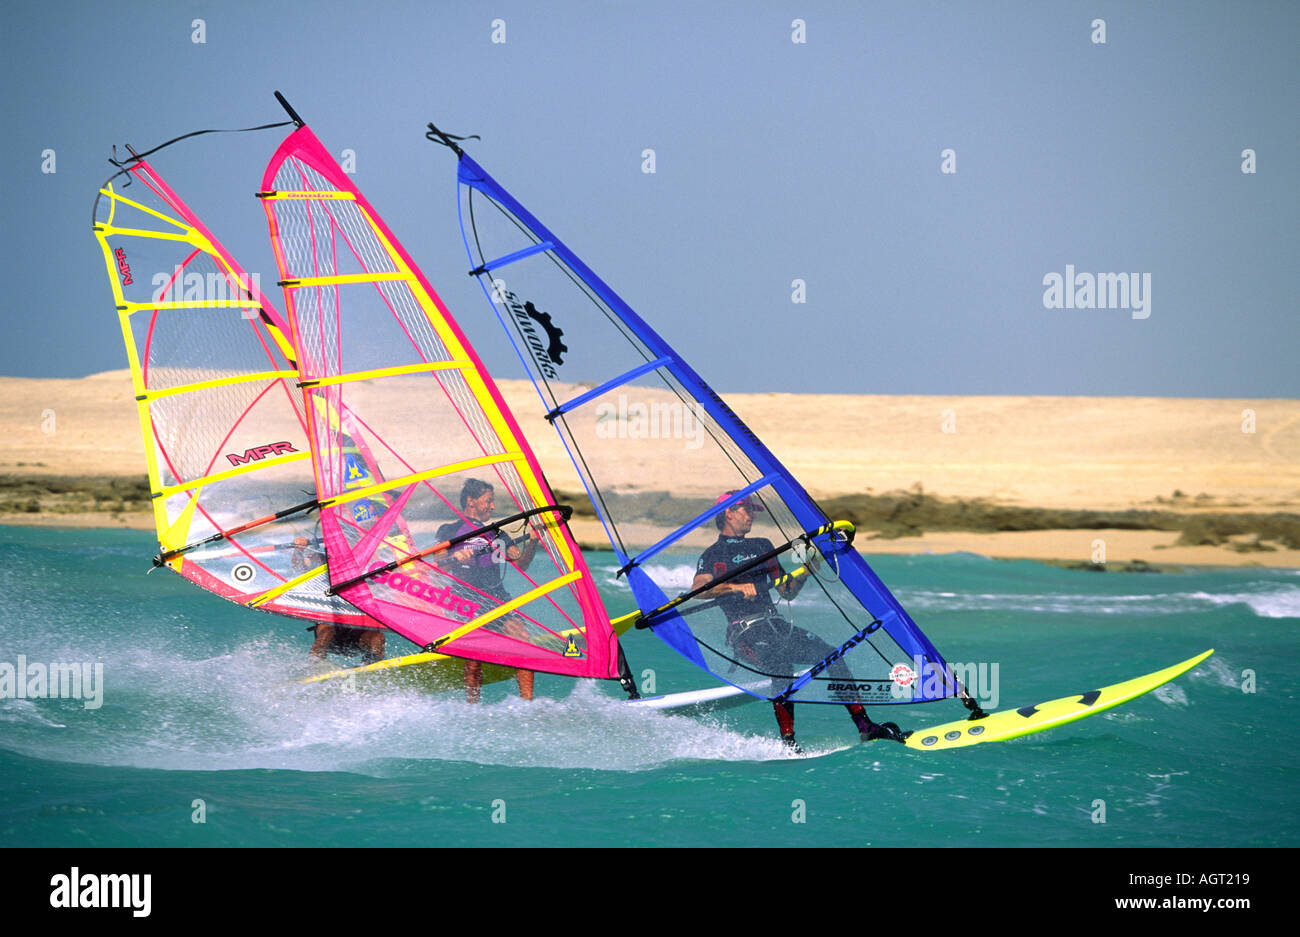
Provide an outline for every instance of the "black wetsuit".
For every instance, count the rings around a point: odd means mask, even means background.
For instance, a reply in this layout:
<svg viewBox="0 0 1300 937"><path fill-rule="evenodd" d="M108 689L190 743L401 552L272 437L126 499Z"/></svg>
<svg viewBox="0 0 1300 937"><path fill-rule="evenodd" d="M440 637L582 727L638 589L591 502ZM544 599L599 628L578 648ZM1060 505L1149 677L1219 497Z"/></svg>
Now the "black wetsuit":
<svg viewBox="0 0 1300 937"><path fill-rule="evenodd" d="M779 615L770 595L770 589L785 572L775 556L732 578L726 578L730 572L775 549L767 538L731 537L720 535L717 541L705 550L697 563L697 575L705 574L716 580L725 578L728 584L754 583L757 595L752 600L735 593L724 593L715 600L728 619L726 643L733 648L741 661L773 679L774 691L793 678L798 667L815 665L833 653L834 648L812 632L796 627ZM793 743L793 702L773 700L781 737ZM865 733L871 724L860 704L846 704L859 733ZM826 670L830 675L851 681L852 674L843 660L838 660Z"/></svg>
<svg viewBox="0 0 1300 937"><path fill-rule="evenodd" d="M816 634L792 625L779 614L770 596L771 587L785 572L775 557L737 576L726 578L730 572L773 550L773 544L765 538L731 537L719 536L718 540L703 552L697 564L697 574L706 574L715 579L725 579L728 584L753 583L756 589L756 597L750 599L735 593L724 593L715 600L729 621L725 643L734 648L742 659L776 680L792 679L798 666L815 664L832 653L833 648Z"/></svg>

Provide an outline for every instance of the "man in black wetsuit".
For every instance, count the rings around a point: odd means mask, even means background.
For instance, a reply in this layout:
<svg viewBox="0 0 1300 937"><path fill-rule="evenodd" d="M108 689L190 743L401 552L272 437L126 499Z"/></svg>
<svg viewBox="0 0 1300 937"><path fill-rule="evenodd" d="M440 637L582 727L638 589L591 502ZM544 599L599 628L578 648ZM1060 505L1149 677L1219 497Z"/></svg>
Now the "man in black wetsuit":
<svg viewBox="0 0 1300 937"><path fill-rule="evenodd" d="M768 593L774 587L782 598L794 599L808 577L786 576L776 557L722 583L703 594L713 598L729 620L725 643L734 650L739 658L765 673L793 676L796 666L817 664L835 650L812 632L795 627L779 615ZM751 496L736 502L714 518L720 533L718 540L701 554L692 588L699 589L775 549L767 538L747 536L753 525L754 514L765 511L757 499ZM863 742L881 738L903 741L901 732L894 723L872 724L861 704L845 704ZM794 732L794 702L772 701L782 740L797 751ZM736 491L727 491L718 499L720 503L734 496ZM830 668L845 668L842 660Z"/></svg>

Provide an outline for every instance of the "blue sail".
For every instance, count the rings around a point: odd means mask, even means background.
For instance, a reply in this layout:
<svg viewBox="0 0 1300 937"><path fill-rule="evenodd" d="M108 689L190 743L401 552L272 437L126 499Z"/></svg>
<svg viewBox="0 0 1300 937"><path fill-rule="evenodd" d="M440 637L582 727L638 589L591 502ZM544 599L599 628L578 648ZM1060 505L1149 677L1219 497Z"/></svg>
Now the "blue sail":
<svg viewBox="0 0 1300 937"><path fill-rule="evenodd" d="M647 625L672 648L717 678L763 698L828 703L913 703L967 695L938 651L852 545L851 525L833 522L773 454L677 352L571 250L450 139L433 130L458 156L461 228L473 270L542 398L545 419L560 433ZM778 666L746 656L738 632L761 623L738 618L711 589L697 589L705 560L733 542L721 535L723 512L741 503L751 507L753 526L743 547L762 569L769 572L762 589L793 579L797 595L767 605L817 652ZM671 467L673 491L652 490L638 483L637 465ZM737 569L716 565L715 586ZM715 333L728 335L726 322L714 322Z"/></svg>

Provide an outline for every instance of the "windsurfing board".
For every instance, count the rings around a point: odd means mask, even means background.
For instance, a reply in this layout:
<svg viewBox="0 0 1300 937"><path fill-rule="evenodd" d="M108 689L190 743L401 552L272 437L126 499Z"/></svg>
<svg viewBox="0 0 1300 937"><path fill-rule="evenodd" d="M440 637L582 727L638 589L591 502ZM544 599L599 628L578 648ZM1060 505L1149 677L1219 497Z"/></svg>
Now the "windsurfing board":
<svg viewBox="0 0 1300 937"><path fill-rule="evenodd" d="M420 652L356 667L335 669L299 679L300 685L337 680L354 680L359 677L371 678L377 675L399 685L408 685L431 692L441 692L464 687L463 674L465 659L435 652ZM514 668L484 663L482 671L484 685L511 679L515 674ZM611 626L616 634L621 635L631 628L641 614L639 610L611 620ZM575 632L567 631L560 632L560 637L567 637Z"/></svg>
<svg viewBox="0 0 1300 937"><path fill-rule="evenodd" d="M1109 686L1015 710L999 711L979 720L961 720L914 731L904 743L910 748L921 750L951 749L987 742L1007 740L1042 731L1094 715L1120 705L1159 687L1198 665L1215 652L1211 649L1197 656L1161 670Z"/></svg>
<svg viewBox="0 0 1300 937"><path fill-rule="evenodd" d="M426 652L380 661L363 666L332 670L300 679L301 684L353 679L378 675L389 678L395 685L411 686L430 692L442 692L462 688L464 659L436 653ZM735 686L723 686L624 701L640 709L664 711L685 711L698 714L728 709L757 698ZM512 679L515 674L515 669L491 664L483 664L483 683L487 684Z"/></svg>
<svg viewBox="0 0 1300 937"><path fill-rule="evenodd" d="M331 681L364 680L377 683L384 682L399 686L407 686L429 692L441 692L464 688L465 659L432 652L420 653L387 659L356 667L336 669L312 675L299 680L300 685ZM516 669L485 663L482 667L482 683L486 685L513 678Z"/></svg>
<svg viewBox="0 0 1300 937"><path fill-rule="evenodd" d="M728 709L759 699L750 693L731 685L722 686L650 697L645 697L625 701L626 705L641 709L663 711L685 711L699 714Z"/></svg>

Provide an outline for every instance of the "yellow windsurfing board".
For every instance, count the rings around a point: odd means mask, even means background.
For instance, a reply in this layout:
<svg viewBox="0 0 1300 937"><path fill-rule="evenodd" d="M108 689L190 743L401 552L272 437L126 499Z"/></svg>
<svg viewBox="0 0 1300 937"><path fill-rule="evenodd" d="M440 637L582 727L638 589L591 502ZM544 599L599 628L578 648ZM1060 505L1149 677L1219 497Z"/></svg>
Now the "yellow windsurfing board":
<svg viewBox="0 0 1300 937"><path fill-rule="evenodd" d="M360 677L386 679L396 684L414 686L429 692L440 692L462 688L465 659L435 652L422 652L383 660L361 666L331 670L300 679L298 683L305 684L342 680L354 680ZM482 684L491 684L515 677L515 668L484 663L482 670ZM615 633L620 635L630 629L640 614L639 610L610 621ZM567 637L571 632L565 631L559 636Z"/></svg>
<svg viewBox="0 0 1300 937"><path fill-rule="evenodd" d="M924 750L949 749L987 742L1007 740L1042 731L1096 714L1127 702L1172 680L1201 663L1215 652L1211 649L1199 655L1164 669L1109 686L1015 710L999 711L979 720L960 720L911 732L905 743L910 748Z"/></svg>
<svg viewBox="0 0 1300 937"><path fill-rule="evenodd" d="M300 679L298 683L305 684L365 679L367 683L391 683L397 686L409 686L429 692L441 692L463 688L465 659L433 652L422 652L395 658L390 658L361 666L331 670ZM482 668L482 683L487 685L515 677L515 669L486 663Z"/></svg>

